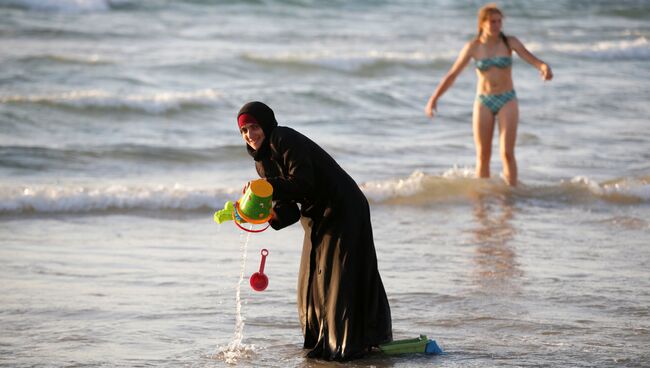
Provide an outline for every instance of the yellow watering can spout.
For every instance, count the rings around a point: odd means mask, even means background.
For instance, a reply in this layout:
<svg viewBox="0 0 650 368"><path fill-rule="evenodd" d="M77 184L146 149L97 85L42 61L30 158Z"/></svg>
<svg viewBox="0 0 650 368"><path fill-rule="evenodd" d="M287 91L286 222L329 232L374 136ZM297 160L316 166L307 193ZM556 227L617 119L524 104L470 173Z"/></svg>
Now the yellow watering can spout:
<svg viewBox="0 0 650 368"><path fill-rule="evenodd" d="M234 206L232 202L228 200L225 204L224 209L215 212L214 217L214 221L218 223L218 224L222 224L224 222L231 220L233 220L233 216Z"/></svg>

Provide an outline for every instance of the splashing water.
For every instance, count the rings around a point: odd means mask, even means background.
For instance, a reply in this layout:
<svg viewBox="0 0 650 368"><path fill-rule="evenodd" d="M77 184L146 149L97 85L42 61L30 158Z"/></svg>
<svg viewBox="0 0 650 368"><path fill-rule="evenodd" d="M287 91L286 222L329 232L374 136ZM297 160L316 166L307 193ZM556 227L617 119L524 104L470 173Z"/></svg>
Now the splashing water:
<svg viewBox="0 0 650 368"><path fill-rule="evenodd" d="M236 324L233 339L227 346L221 348L217 347L218 351L214 353L212 357L224 361L229 364L236 364L240 358L250 357L254 351L254 345L250 344L251 345L242 344L244 323L245 318L243 318L241 312L242 308L241 297L241 286L244 279L245 267L247 255L247 248L250 238L251 233L247 232L245 235L242 231L240 235L241 245L240 249L242 254L241 261L240 276L237 284L236 293L236 313L235 318Z"/></svg>

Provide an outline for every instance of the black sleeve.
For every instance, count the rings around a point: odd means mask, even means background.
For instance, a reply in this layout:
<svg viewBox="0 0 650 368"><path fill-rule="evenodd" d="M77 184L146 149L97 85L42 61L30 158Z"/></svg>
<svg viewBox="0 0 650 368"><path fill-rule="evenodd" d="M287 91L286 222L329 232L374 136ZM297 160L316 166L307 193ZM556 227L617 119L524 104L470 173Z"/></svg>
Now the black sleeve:
<svg viewBox="0 0 650 368"><path fill-rule="evenodd" d="M275 216L270 222L271 227L276 230L279 230L295 223L299 220L301 216L300 211L296 203L287 201L274 201L273 212L274 210Z"/></svg>
<svg viewBox="0 0 650 368"><path fill-rule="evenodd" d="M287 170L283 176L271 177L266 179L273 187L273 196L274 200L288 200L299 201L309 196L313 191L315 182L314 167L309 147L310 142L302 136L297 133L293 134L277 134L272 141L273 149L280 157L284 166Z"/></svg>

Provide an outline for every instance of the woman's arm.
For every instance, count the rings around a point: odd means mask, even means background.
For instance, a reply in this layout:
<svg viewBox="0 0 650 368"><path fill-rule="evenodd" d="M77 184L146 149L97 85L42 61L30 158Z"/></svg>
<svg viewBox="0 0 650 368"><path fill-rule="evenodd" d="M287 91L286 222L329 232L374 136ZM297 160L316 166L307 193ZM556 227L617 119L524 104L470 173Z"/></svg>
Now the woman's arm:
<svg viewBox="0 0 650 368"><path fill-rule="evenodd" d="M291 225L298 221L301 216L300 211L296 203L288 201L274 201L273 207L272 218L268 221L273 229L278 230Z"/></svg>
<svg viewBox="0 0 650 368"><path fill-rule="evenodd" d="M540 71L540 74L543 80L550 80L554 77L550 66L535 56L529 51L526 48L516 37L510 36L508 38L509 43L512 48L520 57Z"/></svg>
<svg viewBox="0 0 650 368"><path fill-rule="evenodd" d="M437 101L453 84L455 80L469 62L474 48L474 42L470 40L461 51L454 64L439 84L427 102L425 109L425 114L432 119L437 107Z"/></svg>
<svg viewBox="0 0 650 368"><path fill-rule="evenodd" d="M312 194L315 184L315 170L309 148L310 144L303 136L292 130L286 130L282 132L273 132L271 144L274 151L279 154L286 172L283 172L281 176L273 177L267 177L266 179L273 187L273 196L274 200L279 200L300 201Z"/></svg>

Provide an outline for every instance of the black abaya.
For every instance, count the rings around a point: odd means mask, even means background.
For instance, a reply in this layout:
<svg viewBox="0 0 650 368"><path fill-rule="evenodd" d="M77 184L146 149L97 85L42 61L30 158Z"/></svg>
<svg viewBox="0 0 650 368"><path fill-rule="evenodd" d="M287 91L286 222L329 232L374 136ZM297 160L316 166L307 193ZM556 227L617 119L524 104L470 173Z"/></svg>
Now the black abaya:
<svg viewBox="0 0 650 368"><path fill-rule="evenodd" d="M266 137L263 147L256 151L248 150L255 159L257 172L273 186L275 216L270 225L277 230L292 224L300 219L305 231L298 284L297 302L304 335L304 348L310 349L308 356L328 360L348 360L361 357L372 347L392 341L391 315L387 298L378 270L368 202L354 180L322 148L305 136L288 127L278 127L272 112L268 115L253 108L247 109L248 103L240 112L254 115L265 131Z"/></svg>

